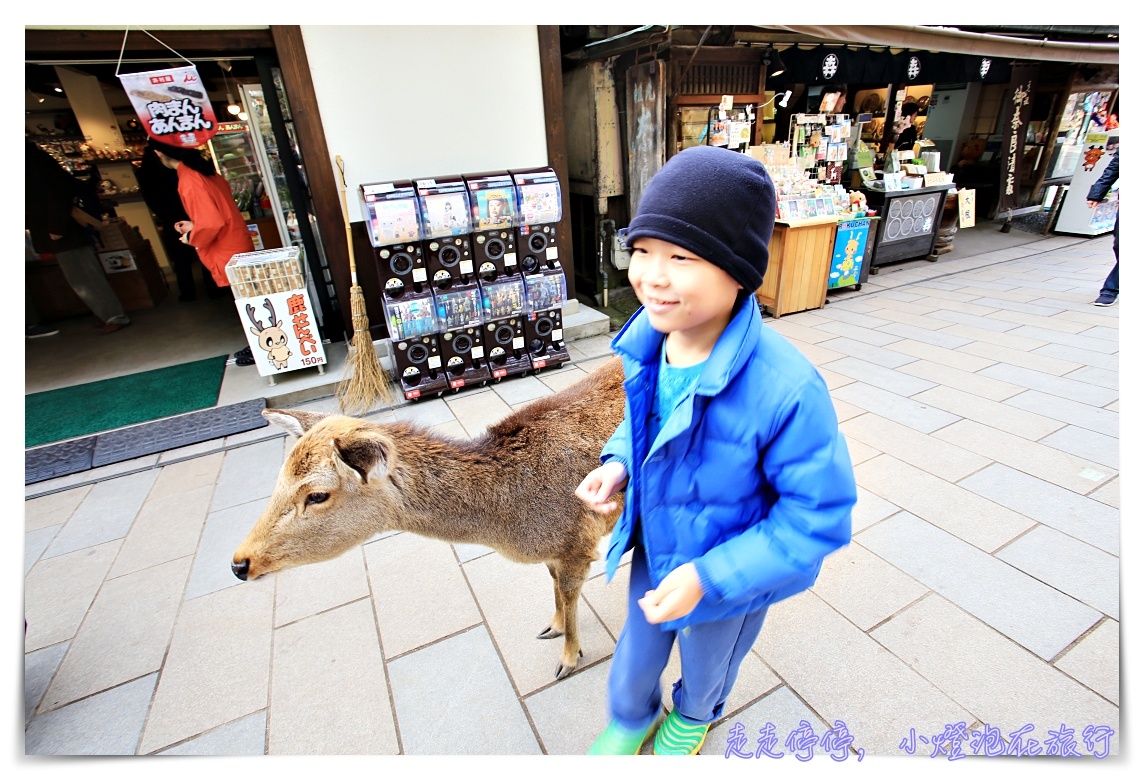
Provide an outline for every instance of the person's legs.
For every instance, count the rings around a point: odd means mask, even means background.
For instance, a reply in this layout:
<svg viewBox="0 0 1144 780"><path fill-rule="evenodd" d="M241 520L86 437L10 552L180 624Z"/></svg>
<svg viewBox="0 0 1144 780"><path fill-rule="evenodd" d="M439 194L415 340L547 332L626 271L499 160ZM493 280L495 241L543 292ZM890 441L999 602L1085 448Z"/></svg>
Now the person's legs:
<svg viewBox="0 0 1144 780"><path fill-rule="evenodd" d="M1119 282L1118 271L1119 267L1118 244L1119 212L1114 225L1113 240L1113 249L1116 260L1113 268L1108 274L1098 297L1094 303L1097 305L1109 305L1114 302L1118 298L1119 290Z"/></svg>
<svg viewBox="0 0 1144 780"><path fill-rule="evenodd" d="M56 252L55 256L62 272L71 287L96 316L107 324L122 326L131 323L122 305L108 281L93 248L89 246L76 249Z"/></svg>

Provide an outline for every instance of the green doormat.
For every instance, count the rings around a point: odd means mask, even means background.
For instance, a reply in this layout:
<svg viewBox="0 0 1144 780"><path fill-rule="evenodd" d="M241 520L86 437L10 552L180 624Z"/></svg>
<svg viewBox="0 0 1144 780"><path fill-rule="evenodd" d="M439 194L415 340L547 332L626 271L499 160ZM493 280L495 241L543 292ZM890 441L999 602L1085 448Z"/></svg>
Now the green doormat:
<svg viewBox="0 0 1144 780"><path fill-rule="evenodd" d="M29 395L25 396L25 448L109 430L214 406L217 402L227 354L198 361Z"/></svg>

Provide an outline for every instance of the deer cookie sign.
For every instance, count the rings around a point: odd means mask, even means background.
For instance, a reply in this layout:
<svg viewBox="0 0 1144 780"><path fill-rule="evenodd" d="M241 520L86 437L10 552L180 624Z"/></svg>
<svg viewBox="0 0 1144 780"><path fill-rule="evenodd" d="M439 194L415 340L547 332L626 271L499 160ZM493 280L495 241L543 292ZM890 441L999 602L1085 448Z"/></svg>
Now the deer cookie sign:
<svg viewBox="0 0 1144 780"><path fill-rule="evenodd" d="M271 293L245 298L236 298L235 303L246 329L247 338L260 376L269 376L301 368L323 366L327 361L314 318L313 309L307 291L302 289Z"/></svg>

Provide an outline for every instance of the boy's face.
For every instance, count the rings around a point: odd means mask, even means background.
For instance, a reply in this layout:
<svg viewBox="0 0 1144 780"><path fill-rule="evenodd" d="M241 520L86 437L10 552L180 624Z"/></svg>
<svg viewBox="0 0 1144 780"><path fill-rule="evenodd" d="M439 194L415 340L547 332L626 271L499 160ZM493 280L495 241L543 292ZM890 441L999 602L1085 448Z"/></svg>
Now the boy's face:
<svg viewBox="0 0 1144 780"><path fill-rule="evenodd" d="M712 345L729 321L741 285L721 268L674 244L656 238L640 237L632 244L628 278L639 300L644 306L653 327L664 334L678 333L697 342Z"/></svg>

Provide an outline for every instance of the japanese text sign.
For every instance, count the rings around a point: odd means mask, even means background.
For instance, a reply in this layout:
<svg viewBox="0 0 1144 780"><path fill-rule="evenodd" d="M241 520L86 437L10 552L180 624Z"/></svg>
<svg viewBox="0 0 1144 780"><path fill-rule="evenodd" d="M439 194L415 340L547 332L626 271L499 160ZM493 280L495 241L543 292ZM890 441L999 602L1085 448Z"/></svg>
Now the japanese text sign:
<svg viewBox="0 0 1144 780"><path fill-rule="evenodd" d="M177 68L119 75L120 80L147 134L155 140L172 146L190 148L200 147L217 133L217 123L210 100L194 65Z"/></svg>

